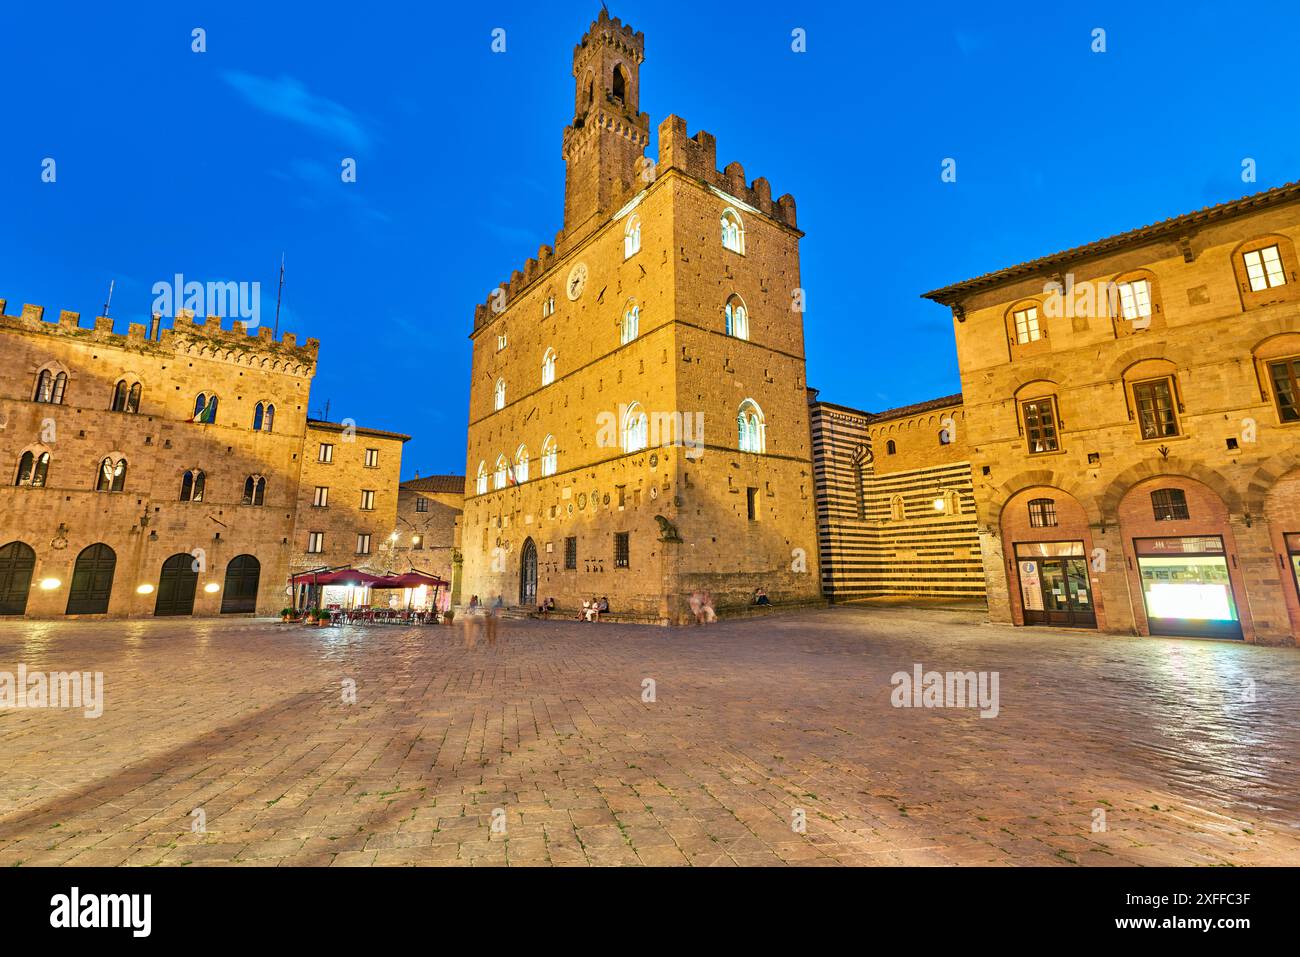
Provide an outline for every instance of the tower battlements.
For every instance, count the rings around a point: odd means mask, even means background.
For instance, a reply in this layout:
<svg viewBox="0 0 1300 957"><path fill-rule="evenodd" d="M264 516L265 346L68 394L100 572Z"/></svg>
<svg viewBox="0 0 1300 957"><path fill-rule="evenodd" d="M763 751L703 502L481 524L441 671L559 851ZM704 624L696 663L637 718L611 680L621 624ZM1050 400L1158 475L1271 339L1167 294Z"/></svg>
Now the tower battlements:
<svg viewBox="0 0 1300 957"><path fill-rule="evenodd" d="M587 32L574 48L574 76L578 77L578 63L588 49L597 42L602 42L630 57L634 58L638 64L644 60L644 34L640 31L634 32L630 25L623 24L619 17L611 17L603 8L596 20L591 23Z"/></svg>
<svg viewBox="0 0 1300 957"><path fill-rule="evenodd" d="M797 228L795 197L786 193L773 202L770 182L761 176L747 186L744 168L739 162L732 162L721 170L717 169L716 138L702 129L690 137L685 119L670 114L659 125L659 158L657 174L662 175L670 169L675 168L738 199L767 216L792 228Z"/></svg>
<svg viewBox="0 0 1300 957"><path fill-rule="evenodd" d="M79 313L61 310L57 322L45 321L43 306L24 304L19 315L6 315L7 300L0 299L0 329L79 340L129 350L205 357L252 366L261 366L296 375L313 375L319 349L319 340L310 337L301 347L293 333L284 333L277 342L270 327L262 326L250 335L244 322L236 320L226 329L219 317L209 317L205 322L196 323L191 312L183 310L176 316L171 329L161 329L155 339L149 339L149 324L131 322L125 334L114 332L114 318L103 316L96 317L92 328L81 327ZM163 318L155 314L151 319L159 321Z"/></svg>

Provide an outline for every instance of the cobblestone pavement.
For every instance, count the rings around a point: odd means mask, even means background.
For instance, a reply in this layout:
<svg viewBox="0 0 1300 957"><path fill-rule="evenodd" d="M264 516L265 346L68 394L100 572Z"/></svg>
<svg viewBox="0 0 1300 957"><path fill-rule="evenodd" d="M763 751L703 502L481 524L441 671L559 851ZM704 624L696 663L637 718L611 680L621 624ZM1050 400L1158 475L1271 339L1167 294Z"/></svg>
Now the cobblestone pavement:
<svg viewBox="0 0 1300 957"><path fill-rule="evenodd" d="M107 701L101 718L55 709L0 710L0 864L476 865L1047 864L1279 864L1300 862L1300 651L1191 640L1137 639L982 624L977 614L934 610L835 608L678 630L562 621L505 621L497 646L466 649L461 628L312 628L259 621L6 622L0 625L0 671L103 671ZM891 674L924 669L999 672L999 714L986 719L973 709L891 707ZM344 682L355 681L356 704L344 703ZM646 678L654 680L655 701L642 701ZM791 827L802 810L807 832ZM193 831L199 809L207 830Z"/></svg>

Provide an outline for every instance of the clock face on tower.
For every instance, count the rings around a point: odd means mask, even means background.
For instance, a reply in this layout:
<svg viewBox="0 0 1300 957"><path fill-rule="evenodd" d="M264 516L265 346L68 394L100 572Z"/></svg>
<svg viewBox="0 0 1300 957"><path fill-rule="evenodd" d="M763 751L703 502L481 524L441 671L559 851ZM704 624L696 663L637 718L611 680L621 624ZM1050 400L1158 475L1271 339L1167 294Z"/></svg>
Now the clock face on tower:
<svg viewBox="0 0 1300 957"><path fill-rule="evenodd" d="M571 268L566 281L566 292L570 301L577 300L583 293L588 276L588 266L583 262L578 262Z"/></svg>

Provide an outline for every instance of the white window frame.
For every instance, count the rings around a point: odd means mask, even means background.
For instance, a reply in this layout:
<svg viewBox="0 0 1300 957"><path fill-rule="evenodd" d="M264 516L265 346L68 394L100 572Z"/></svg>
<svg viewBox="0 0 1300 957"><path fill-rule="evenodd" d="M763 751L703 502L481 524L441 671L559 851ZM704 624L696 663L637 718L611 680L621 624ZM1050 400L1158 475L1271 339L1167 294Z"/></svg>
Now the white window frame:
<svg viewBox="0 0 1300 957"><path fill-rule="evenodd" d="M626 222L624 232L624 252L625 260L636 254L641 249L641 222L638 215L632 214Z"/></svg>
<svg viewBox="0 0 1300 957"><path fill-rule="evenodd" d="M322 464L332 464L334 444L321 442L319 446L318 455L318 462Z"/></svg>
<svg viewBox="0 0 1300 957"><path fill-rule="evenodd" d="M375 490L361 489L361 510L369 511L374 509L374 504Z"/></svg>
<svg viewBox="0 0 1300 957"><path fill-rule="evenodd" d="M1013 311L1012 316L1015 327L1016 340L1019 345L1026 345L1042 339L1042 327L1037 305L1031 305L1018 310ZM1022 325L1022 315L1024 320Z"/></svg>
<svg viewBox="0 0 1300 957"><path fill-rule="evenodd" d="M306 552L313 554L319 554L324 551L323 536L323 532L317 531L309 532L307 547Z"/></svg>
<svg viewBox="0 0 1300 957"><path fill-rule="evenodd" d="M317 486L314 488L313 507L323 508L328 507L329 487Z"/></svg>
<svg viewBox="0 0 1300 957"><path fill-rule="evenodd" d="M1247 271L1248 283L1252 292L1259 292L1285 285L1287 281L1285 269L1281 256L1279 244L1272 244L1243 254L1243 258ZM1271 251L1272 257L1267 256Z"/></svg>
<svg viewBox="0 0 1300 957"><path fill-rule="evenodd" d="M357 547L356 554L361 555L367 555L371 554L371 533L357 533Z"/></svg>

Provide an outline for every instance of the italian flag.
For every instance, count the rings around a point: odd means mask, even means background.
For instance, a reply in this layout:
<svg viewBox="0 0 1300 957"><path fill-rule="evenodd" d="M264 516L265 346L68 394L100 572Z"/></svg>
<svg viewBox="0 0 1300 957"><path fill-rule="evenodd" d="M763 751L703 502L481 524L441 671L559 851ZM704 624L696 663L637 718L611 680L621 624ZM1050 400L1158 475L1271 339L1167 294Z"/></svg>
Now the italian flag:
<svg viewBox="0 0 1300 957"><path fill-rule="evenodd" d="M214 421L216 406L216 397L215 395L208 398L205 407L188 421L205 424L209 424Z"/></svg>

